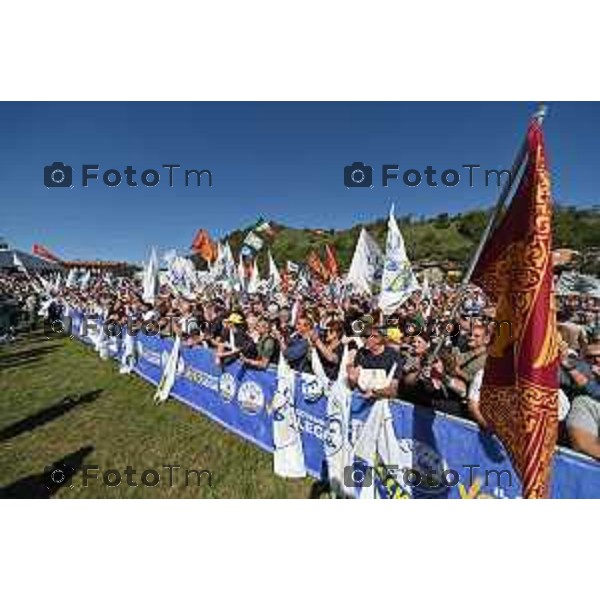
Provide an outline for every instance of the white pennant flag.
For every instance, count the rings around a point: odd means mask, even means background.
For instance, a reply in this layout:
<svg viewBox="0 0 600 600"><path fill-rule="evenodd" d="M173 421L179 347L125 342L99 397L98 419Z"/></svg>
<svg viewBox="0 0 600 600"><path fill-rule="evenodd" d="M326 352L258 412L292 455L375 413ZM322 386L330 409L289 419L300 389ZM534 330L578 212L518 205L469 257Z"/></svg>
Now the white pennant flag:
<svg viewBox="0 0 600 600"><path fill-rule="evenodd" d="M384 261L382 252L373 238L369 235L367 231L363 228L360 233L347 277L345 283L351 285L353 291L360 293L372 294L374 284L378 281L381 276Z"/></svg>
<svg viewBox="0 0 600 600"><path fill-rule="evenodd" d="M258 293L259 289L260 282L260 278L257 261L254 260L252 272L248 284L248 288L247 290L249 294L254 294Z"/></svg>
<svg viewBox="0 0 600 600"><path fill-rule="evenodd" d="M392 314L413 292L419 288L418 282L413 272L407 256L403 239L394 216L394 206L392 205L389 216L384 267L378 305L384 314Z"/></svg>
<svg viewBox="0 0 600 600"><path fill-rule="evenodd" d="M148 264L145 269L143 279L143 301L149 303L153 303L158 295L160 287L159 276L159 267L158 260L155 248L152 248L150 259Z"/></svg>
<svg viewBox="0 0 600 600"><path fill-rule="evenodd" d="M295 374L285 359L282 352L280 354L277 375L277 388L271 407L273 418L274 462L274 471L276 475L290 478L294 477L301 478L307 475L305 466L303 450L299 426L294 403Z"/></svg>
<svg viewBox="0 0 600 600"><path fill-rule="evenodd" d="M50 294L51 294L52 290L52 286L49 281L42 276L38 273L37 275L44 289L45 293Z"/></svg>
<svg viewBox="0 0 600 600"><path fill-rule="evenodd" d="M16 252L13 252L13 265L18 269L26 274L28 273L26 268L24 264Z"/></svg>
<svg viewBox="0 0 600 600"><path fill-rule="evenodd" d="M74 287L77 281L77 273L76 269L72 268L69 271L68 276L66 282L66 288L70 288Z"/></svg>
<svg viewBox="0 0 600 600"><path fill-rule="evenodd" d="M173 347L166 364L159 384L156 392L154 396L155 403L162 403L166 401L174 384L179 360L181 338L177 336L173 345Z"/></svg>
<svg viewBox="0 0 600 600"><path fill-rule="evenodd" d="M430 287L429 280L426 273L423 274L422 295L423 299L431 299L431 291Z"/></svg>
<svg viewBox="0 0 600 600"><path fill-rule="evenodd" d="M412 452L401 451L395 434L389 400L383 399L375 402L352 450L352 454L364 461L369 469L376 469L379 459L382 465L397 469L398 474L404 473L408 469L412 469L413 457ZM359 499L374 499L379 497L374 475L365 481L370 481L370 485L364 485L356 490ZM397 484L408 493L403 477L395 477Z"/></svg>
<svg viewBox="0 0 600 600"><path fill-rule="evenodd" d="M344 475L346 469L352 465L352 450L350 442L350 418L352 398L352 392L347 383L347 368L350 358L350 353L347 346L344 346L344 350L340 365L337 379L327 390L327 431L324 450L327 463L328 477L332 493L340 497L353 495L353 489L346 488Z"/></svg>
<svg viewBox="0 0 600 600"><path fill-rule="evenodd" d="M86 271L82 278L80 284L80 288L85 290L88 286L91 278L91 273L88 269Z"/></svg>
<svg viewBox="0 0 600 600"><path fill-rule="evenodd" d="M223 256L224 254L224 275L227 281L230 285L234 285L237 275L237 269L229 243L227 242L224 247Z"/></svg>
<svg viewBox="0 0 600 600"><path fill-rule="evenodd" d="M270 251L268 252L269 268L269 287L271 291L279 288L281 283L281 277L272 256Z"/></svg>
<svg viewBox="0 0 600 600"><path fill-rule="evenodd" d="M245 288L245 283L246 277L243 259L242 255L240 253L237 268L237 284L238 290L243 292Z"/></svg>
<svg viewBox="0 0 600 600"><path fill-rule="evenodd" d="M122 356L121 355L119 374L127 374L131 373L137 360L137 354L136 350L135 337L130 334L128 330L126 330L124 336L125 336L124 343L124 348Z"/></svg>

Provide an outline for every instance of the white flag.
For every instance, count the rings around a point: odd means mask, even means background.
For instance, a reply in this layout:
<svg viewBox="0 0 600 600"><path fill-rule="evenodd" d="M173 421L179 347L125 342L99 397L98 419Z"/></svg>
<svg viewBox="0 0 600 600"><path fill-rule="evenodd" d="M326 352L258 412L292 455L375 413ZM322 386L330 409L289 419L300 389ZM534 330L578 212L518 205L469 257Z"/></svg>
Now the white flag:
<svg viewBox="0 0 600 600"><path fill-rule="evenodd" d="M159 384L156 392L154 396L155 403L162 403L166 401L174 384L179 360L181 338L177 336L173 345L173 347L166 364Z"/></svg>
<svg viewBox="0 0 600 600"><path fill-rule="evenodd" d="M87 269L81 280L80 285L81 289L85 289L88 287L91 277L91 272Z"/></svg>
<svg viewBox="0 0 600 600"><path fill-rule="evenodd" d="M346 278L346 284L350 284L353 290L359 293L372 294L374 283L380 279L383 266L383 254L374 240L363 227L359 236L348 274Z"/></svg>
<svg viewBox="0 0 600 600"><path fill-rule="evenodd" d="M300 269L299 265L296 263L292 261L288 260L286 263L286 266L287 272L292 273L298 273Z"/></svg>
<svg viewBox="0 0 600 600"><path fill-rule="evenodd" d="M303 477L307 475L305 466L303 450L299 426L294 403L295 374L288 364L282 353L280 353L277 375L277 389L271 406L273 414L274 466L275 474L282 477Z"/></svg>
<svg viewBox="0 0 600 600"><path fill-rule="evenodd" d="M272 292L274 290L280 287L281 281L281 277L272 256L270 251L268 252L269 268L269 287Z"/></svg>
<svg viewBox="0 0 600 600"><path fill-rule="evenodd" d="M353 489L348 489L345 484L344 477L347 467L352 467L352 450L350 442L350 418L352 398L352 393L347 383L347 367L349 360L349 350L345 345L337 379L329 388L327 392L327 431L324 450L327 463L328 476L331 489L337 496L348 496L353 495Z"/></svg>
<svg viewBox="0 0 600 600"><path fill-rule="evenodd" d="M148 264L145 269L143 279L143 298L144 302L150 303L154 302L158 294L160 286L159 279L159 267L158 260L155 248L152 248L150 259Z"/></svg>
<svg viewBox="0 0 600 600"><path fill-rule="evenodd" d="M257 261L254 260L252 272L249 281L247 290L249 294L254 294L258 293L259 289L260 282L260 278Z"/></svg>
<svg viewBox="0 0 600 600"><path fill-rule="evenodd" d="M24 264L16 252L13 252L13 265L18 269L23 272L27 274L27 270Z"/></svg>
<svg viewBox="0 0 600 600"><path fill-rule="evenodd" d="M430 287L429 280L426 273L423 273L422 295L423 299L431 299L431 291Z"/></svg>
<svg viewBox="0 0 600 600"><path fill-rule="evenodd" d="M69 271L66 283L66 288L70 288L74 287L77 281L77 273L76 269L72 268Z"/></svg>
<svg viewBox="0 0 600 600"><path fill-rule="evenodd" d="M243 245L247 246L254 250L256 253L260 251L264 244L262 239L252 231L250 231L245 238L243 242Z"/></svg>
<svg viewBox="0 0 600 600"><path fill-rule="evenodd" d="M109 355L109 351L110 339L106 332L102 318L98 318L98 320L94 323L97 329L97 334L95 338L95 349L99 354L100 358L106 360Z"/></svg>
<svg viewBox="0 0 600 600"><path fill-rule="evenodd" d="M37 275L44 289L44 290L47 294L51 294L52 292L52 286L50 282L38 273Z"/></svg>
<svg viewBox="0 0 600 600"><path fill-rule="evenodd" d="M375 402L354 446L352 455L362 459L369 469L375 469L380 459L382 465L389 467L393 466L397 474L395 478L398 485L410 496L410 493L402 475L407 469L411 469L413 465L413 458L412 451L401 450L395 434L389 400L383 399ZM371 483L356 489L360 499L374 499L379 497L374 476L365 479Z"/></svg>
<svg viewBox="0 0 600 600"><path fill-rule="evenodd" d="M124 349L121 357L119 373L122 374L127 374L131 373L137 360L137 354L136 350L135 337L130 334L127 330L124 335Z"/></svg>
<svg viewBox="0 0 600 600"><path fill-rule="evenodd" d="M244 291L245 287L245 283L246 277L243 259L242 255L240 254L238 263L237 268L237 286L239 291Z"/></svg>
<svg viewBox="0 0 600 600"><path fill-rule="evenodd" d="M384 268L378 305L384 314L391 314L419 287L418 282L413 272L407 256L403 239L394 216L394 206L392 205L389 217Z"/></svg>

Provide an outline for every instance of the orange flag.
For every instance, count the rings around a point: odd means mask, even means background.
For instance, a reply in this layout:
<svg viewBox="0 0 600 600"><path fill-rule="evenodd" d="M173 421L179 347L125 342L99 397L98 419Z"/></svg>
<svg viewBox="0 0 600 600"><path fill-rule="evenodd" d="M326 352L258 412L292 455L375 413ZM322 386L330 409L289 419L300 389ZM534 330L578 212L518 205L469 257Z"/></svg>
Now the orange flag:
<svg viewBox="0 0 600 600"><path fill-rule="evenodd" d="M328 243L325 247L325 266L329 273L330 278L336 278L339 274L339 267L337 259L334 250Z"/></svg>
<svg viewBox="0 0 600 600"><path fill-rule="evenodd" d="M318 255L313 249L308 256L307 263L313 273L323 280L327 280L329 277L328 271Z"/></svg>
<svg viewBox="0 0 600 600"><path fill-rule="evenodd" d="M200 229L195 236L191 246L192 249L195 254L199 254L203 259L210 263L217 259L217 247L206 230Z"/></svg>
<svg viewBox="0 0 600 600"><path fill-rule="evenodd" d="M556 319L552 290L552 242L551 227L552 209L549 174L546 162L543 133L540 124L535 120L529 127L527 138L528 155L524 173L511 204L485 246L473 273L473 282L481 286L496 306L496 325L486 362L480 402L482 414L502 441L522 482L524 498L548 497L552 460L557 438L558 396L558 353Z"/></svg>

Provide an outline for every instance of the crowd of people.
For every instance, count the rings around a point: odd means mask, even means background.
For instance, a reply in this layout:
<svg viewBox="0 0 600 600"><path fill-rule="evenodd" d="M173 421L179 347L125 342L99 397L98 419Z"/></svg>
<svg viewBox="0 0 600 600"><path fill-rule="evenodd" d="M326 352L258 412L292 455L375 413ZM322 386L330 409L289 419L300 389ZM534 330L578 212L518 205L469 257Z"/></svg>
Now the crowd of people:
<svg viewBox="0 0 600 600"><path fill-rule="evenodd" d="M459 297L459 287L442 284L412 294L392 315L383 316L374 306L372 298L345 293L337 296L322 286L311 291L249 295L212 287L193 297L184 297L163 285L154 301L144 301L141 282L133 278L91 277L84 286L56 283L51 292L42 289L36 278L18 271L0 275L0 341L9 342L18 330L18 323L35 324L42 314L48 324L77 311L103 319L111 335L122 338L125 332L180 337L184 346L211 348L219 366L240 360L250 369L266 369L277 364L281 352L293 369L306 372L314 368L312 354L315 349L326 376L334 381L342 373L349 385L370 399L399 398L422 406L474 420L483 428L489 427L479 409L479 396L489 343L499 325L494 319L495 311L478 288L470 288ZM557 296L559 333L561 337L560 400L561 443L600 460L600 299L587 296Z"/></svg>

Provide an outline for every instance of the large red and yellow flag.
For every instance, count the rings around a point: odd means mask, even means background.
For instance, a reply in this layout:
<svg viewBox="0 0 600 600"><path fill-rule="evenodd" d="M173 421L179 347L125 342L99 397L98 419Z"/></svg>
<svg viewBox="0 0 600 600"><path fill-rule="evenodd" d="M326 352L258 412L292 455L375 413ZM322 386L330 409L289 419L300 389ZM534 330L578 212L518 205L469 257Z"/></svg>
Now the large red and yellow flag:
<svg viewBox="0 0 600 600"><path fill-rule="evenodd" d="M558 353L556 319L552 290L551 220L552 210L549 173L546 162L543 133L539 122L533 121L527 133L527 160L522 178L511 204L485 246L471 280L481 286L496 306L496 324L486 363L480 401L481 412L505 445L523 485L523 495L527 498L547 497L554 450L557 438L558 398Z"/></svg>
<svg viewBox="0 0 600 600"><path fill-rule="evenodd" d="M192 243L191 247L194 253L200 255L203 259L209 263L211 263L215 261L217 257L217 246L211 238L207 231L201 228L196 234Z"/></svg>

